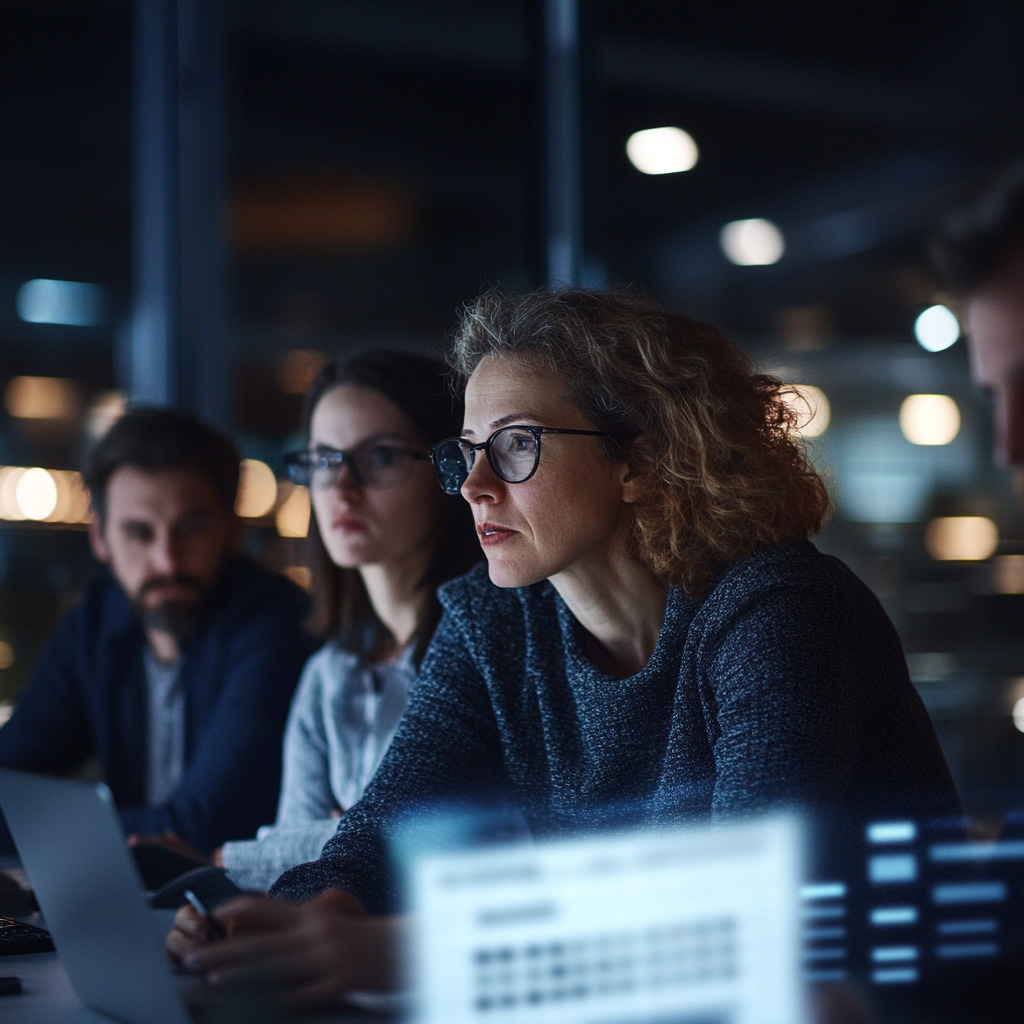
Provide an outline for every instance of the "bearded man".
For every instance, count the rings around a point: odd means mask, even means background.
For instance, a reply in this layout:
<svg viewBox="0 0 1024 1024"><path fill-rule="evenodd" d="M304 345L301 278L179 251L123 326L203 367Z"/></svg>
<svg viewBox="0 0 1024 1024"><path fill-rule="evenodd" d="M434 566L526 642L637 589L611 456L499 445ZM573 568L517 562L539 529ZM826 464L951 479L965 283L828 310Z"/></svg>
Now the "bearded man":
<svg viewBox="0 0 1024 1024"><path fill-rule="evenodd" d="M0 737L0 766L62 776L96 760L130 836L155 837L205 855L228 839L250 837L261 823L273 819L279 790L283 727L300 670L313 645L302 626L308 609L305 595L285 578L262 569L240 554L243 526L234 511L240 462L234 443L190 415L168 409L138 408L124 415L93 447L83 469L94 512L89 534L92 550L104 568L58 625Z"/></svg>

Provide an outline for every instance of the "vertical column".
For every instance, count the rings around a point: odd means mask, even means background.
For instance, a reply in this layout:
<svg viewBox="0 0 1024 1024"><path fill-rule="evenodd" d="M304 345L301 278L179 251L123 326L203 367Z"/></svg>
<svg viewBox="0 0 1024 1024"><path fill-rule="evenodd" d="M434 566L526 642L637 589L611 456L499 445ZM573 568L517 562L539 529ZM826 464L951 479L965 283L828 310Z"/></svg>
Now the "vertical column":
<svg viewBox="0 0 1024 1024"><path fill-rule="evenodd" d="M134 216L134 298L131 328L123 335L127 350L120 361L123 390L133 401L172 406L180 402L180 383L178 378L180 238L178 228L177 51L177 0L136 0L135 9Z"/></svg>
<svg viewBox="0 0 1024 1024"><path fill-rule="evenodd" d="M224 275L223 105L220 6L215 0L136 0L135 221L135 298L131 329L125 334L121 384L134 401L174 405L194 412L226 428L229 355L226 325Z"/></svg>
<svg viewBox="0 0 1024 1024"><path fill-rule="evenodd" d="M580 0L539 0L534 10L534 61L539 120L541 125L539 173L541 258L544 279L549 287L580 284L583 242L583 205L581 87Z"/></svg>
<svg viewBox="0 0 1024 1024"><path fill-rule="evenodd" d="M225 277L226 267L225 219L226 209L224 156L226 135L224 110L222 4L217 0L178 0L178 81L181 253L182 397L183 405L224 430L231 428L229 404L230 341L227 322Z"/></svg>

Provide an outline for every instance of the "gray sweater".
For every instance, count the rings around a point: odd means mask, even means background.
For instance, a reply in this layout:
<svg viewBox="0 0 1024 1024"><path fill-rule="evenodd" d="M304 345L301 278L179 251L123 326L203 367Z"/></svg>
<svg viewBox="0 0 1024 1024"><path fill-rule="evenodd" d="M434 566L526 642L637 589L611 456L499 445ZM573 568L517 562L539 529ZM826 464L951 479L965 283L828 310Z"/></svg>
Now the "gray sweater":
<svg viewBox="0 0 1024 1024"><path fill-rule="evenodd" d="M275 824L261 828L254 840L225 843L221 851L231 879L242 888L266 890L282 872L298 864L315 859L338 826L338 814L354 805L360 798L390 744L405 707L414 673L411 645L392 665L369 664L331 642L314 654L306 664L290 710L283 747L282 785Z"/></svg>
<svg viewBox="0 0 1024 1024"><path fill-rule="evenodd" d="M633 677L618 680L600 671L586 658L582 628L549 582L506 591L489 584L484 566L441 589L445 614L427 653L393 746L360 803L349 812L317 861L293 869L276 882L271 895L303 901L332 886L356 894L373 913L393 912L402 906L398 874L390 864L388 844L408 816L472 794L503 795L521 809L535 835L565 834L627 819L639 823L683 823L782 805L822 807L847 815L865 807L879 814L955 806L955 790L928 715L910 681L897 635L875 596L841 563L804 541L764 551L729 567L705 596L695 600L672 588L659 638L648 664Z"/></svg>

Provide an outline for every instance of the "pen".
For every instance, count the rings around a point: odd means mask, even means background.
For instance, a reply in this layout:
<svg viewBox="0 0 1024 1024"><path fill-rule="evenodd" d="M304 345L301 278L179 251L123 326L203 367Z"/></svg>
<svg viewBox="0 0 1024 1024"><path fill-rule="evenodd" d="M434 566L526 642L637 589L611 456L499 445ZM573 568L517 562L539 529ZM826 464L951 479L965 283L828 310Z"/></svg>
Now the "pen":
<svg viewBox="0 0 1024 1024"><path fill-rule="evenodd" d="M226 932L222 925L212 916L210 912L194 892L190 889L186 889L183 894L188 901L202 916L216 937L222 938L226 937Z"/></svg>

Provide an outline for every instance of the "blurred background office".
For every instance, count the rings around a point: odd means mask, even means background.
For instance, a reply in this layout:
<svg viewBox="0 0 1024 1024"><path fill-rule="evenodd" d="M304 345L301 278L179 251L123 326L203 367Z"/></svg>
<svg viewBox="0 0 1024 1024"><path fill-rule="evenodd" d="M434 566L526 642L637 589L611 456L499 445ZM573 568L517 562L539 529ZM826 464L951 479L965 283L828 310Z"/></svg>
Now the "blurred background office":
<svg viewBox="0 0 1024 1024"><path fill-rule="evenodd" d="M75 471L84 445L132 399L183 405L235 434L246 458L238 509L251 523L249 546L258 557L303 582L301 542L308 525L308 496L282 479L281 454L296 438L301 396L327 356L365 346L437 348L461 304L490 283L517 290L562 280L597 287L636 283L672 307L725 325L766 368L805 389L807 445L829 473L838 508L819 545L846 558L877 592L900 629L914 680L932 714L969 809L988 817L1024 795L1024 524L990 455L989 410L970 388L960 323L927 266L923 241L959 190L1024 149L1024 7L996 0L878 3L598 0L5 0L0 18L0 720L8 711L55 619L92 567L86 545L87 500Z"/></svg>

